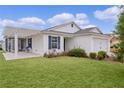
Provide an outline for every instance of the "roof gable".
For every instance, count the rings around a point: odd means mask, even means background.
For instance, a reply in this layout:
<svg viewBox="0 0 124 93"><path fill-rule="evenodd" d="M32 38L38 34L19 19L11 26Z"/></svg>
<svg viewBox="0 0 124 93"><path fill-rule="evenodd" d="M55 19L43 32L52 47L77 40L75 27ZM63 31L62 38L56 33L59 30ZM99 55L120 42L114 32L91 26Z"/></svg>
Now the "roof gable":
<svg viewBox="0 0 124 93"><path fill-rule="evenodd" d="M74 22L69 22L71 23L68 23L56 26L46 29L48 31L52 30L61 32L74 33L80 30L80 27L75 24Z"/></svg>

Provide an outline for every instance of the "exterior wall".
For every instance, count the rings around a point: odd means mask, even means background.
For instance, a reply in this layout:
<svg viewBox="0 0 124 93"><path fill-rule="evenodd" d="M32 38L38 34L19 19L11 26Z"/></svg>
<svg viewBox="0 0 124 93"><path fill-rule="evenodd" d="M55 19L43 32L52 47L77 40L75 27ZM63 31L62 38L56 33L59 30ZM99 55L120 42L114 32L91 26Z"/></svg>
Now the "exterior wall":
<svg viewBox="0 0 124 93"><path fill-rule="evenodd" d="M46 54L53 52L55 50L57 52L63 52L64 50L64 46L63 48L64 42L63 43L64 39L63 36L60 36L60 49L48 49L48 38L49 34L46 34L43 36L44 40L44 53L48 53ZM52 36L57 36L58 38L58 35L49 35Z"/></svg>
<svg viewBox="0 0 124 93"><path fill-rule="evenodd" d="M74 48L80 48L84 49L87 53L93 52L97 52L101 50L103 50L107 52L108 54L110 51L110 43L108 38L100 36L94 36L90 35L86 36L77 36L68 38L61 36L60 37L60 49L48 49L48 37L49 35L52 36L57 36L58 38L58 35L45 34L39 34L35 35L29 37L32 38L32 52L37 54L41 54L42 57L45 54L43 53L47 53L47 54L54 51L55 50L57 52L63 52L64 50L64 37L65 39L65 51L68 51ZM4 48L5 50L5 45Z"/></svg>
<svg viewBox="0 0 124 93"><path fill-rule="evenodd" d="M80 28L77 28L73 23L73 27L72 28L71 24L69 24L63 27L58 28L54 28L53 30L62 32L73 33L77 32L79 29Z"/></svg>
<svg viewBox="0 0 124 93"><path fill-rule="evenodd" d="M54 52L53 51L55 50L57 52L63 52L64 50L64 37L65 39L65 51L68 51L74 48L80 48L84 49L87 53L92 52L98 52L99 50L103 50L109 52L109 49L110 43L107 37L97 36L87 35L89 36L79 36L71 37L65 38L67 37L60 36L60 49L48 49L48 37L49 35L52 36L57 36L57 37L60 35L53 34L44 34L38 33L40 34L33 35L29 37L32 38L32 52L34 53L41 54L43 57L44 53ZM78 28L77 27L77 26L73 24L73 28L71 25L72 24L69 24L63 27L58 28L54 28L53 30L62 32L73 33L78 31L80 29ZM94 30L94 32L97 32L97 30ZM28 44L27 42L29 41L27 39L26 42Z"/></svg>
<svg viewBox="0 0 124 93"><path fill-rule="evenodd" d="M77 36L79 37L66 38L65 43L66 47L65 45L65 51L68 51L74 48L81 48L83 49L88 53L92 51L91 43L92 45L91 41L92 43L92 41L91 37L92 38L91 36Z"/></svg>
<svg viewBox="0 0 124 93"><path fill-rule="evenodd" d="M55 50L57 52L63 52L64 50L64 40L63 36L60 36L60 49L48 49L48 38L49 34L45 34L43 37L44 41L43 39L44 44L43 42L44 49L44 53L48 53L46 54L53 52ZM52 36L57 36L58 38L58 35L49 35Z"/></svg>
<svg viewBox="0 0 124 93"><path fill-rule="evenodd" d="M109 38L101 37L96 36L94 37L93 38L93 52L97 52L101 50L106 51L109 55L110 51L110 43Z"/></svg>
<svg viewBox="0 0 124 93"><path fill-rule="evenodd" d="M48 38L49 34L36 34L38 35L34 35L26 38L26 48L28 45L28 38L32 38L32 53L40 54L42 57L44 54L45 53L53 52L53 49L48 49ZM56 49L56 52L63 52L64 50L64 45L63 47L64 43L64 39L63 36L60 36L60 49ZM3 48L6 49L6 46L4 45L3 44ZM58 38L58 35L49 35L52 36L57 36Z"/></svg>
<svg viewBox="0 0 124 93"><path fill-rule="evenodd" d="M34 53L43 55L44 50L43 47L43 35L42 34L38 34L33 36L32 37L32 52Z"/></svg>
<svg viewBox="0 0 124 93"><path fill-rule="evenodd" d="M49 35L45 34L43 36L43 50L44 48L43 54L46 53L48 53L48 49L49 51L48 46L48 36Z"/></svg>
<svg viewBox="0 0 124 93"><path fill-rule="evenodd" d="M41 35L43 34L40 34L32 36L32 52L37 54L41 54L42 57L46 52L47 54L53 52L53 49L49 49L48 48L48 37L49 35L47 34L45 34ZM64 42L64 40L63 36L60 36L60 49L54 49L56 52L63 52L64 50L64 45L63 47L64 43L63 40ZM49 36L57 36L58 38L58 35L51 35Z"/></svg>
<svg viewBox="0 0 124 93"><path fill-rule="evenodd" d="M95 36L89 35L91 36L81 36L69 38L66 38L65 43L66 44L65 51L68 51L74 48L80 48L84 49L87 53L93 52L97 52L101 50L103 50L107 52L109 55L110 51L110 44L109 39L105 37Z"/></svg>

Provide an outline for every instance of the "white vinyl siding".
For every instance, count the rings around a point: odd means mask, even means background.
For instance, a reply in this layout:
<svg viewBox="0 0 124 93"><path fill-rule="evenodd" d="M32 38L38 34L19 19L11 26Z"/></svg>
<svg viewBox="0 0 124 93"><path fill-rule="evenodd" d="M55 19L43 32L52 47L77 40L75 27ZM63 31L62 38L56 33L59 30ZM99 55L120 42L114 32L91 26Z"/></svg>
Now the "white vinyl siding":
<svg viewBox="0 0 124 93"><path fill-rule="evenodd" d="M79 37L67 38L65 41L65 51L68 51L74 48L80 48L84 49L88 54L91 50L91 37L89 36L77 36Z"/></svg>
<svg viewBox="0 0 124 93"><path fill-rule="evenodd" d="M74 33L80 30L81 29L77 28L77 26L73 24L66 24L68 25L58 28L54 28L50 30L52 30L61 32Z"/></svg>
<svg viewBox="0 0 124 93"><path fill-rule="evenodd" d="M108 46L108 40L106 39L94 38L93 39L94 42L93 43L94 52L97 52L101 50L108 52L108 48L109 44Z"/></svg>

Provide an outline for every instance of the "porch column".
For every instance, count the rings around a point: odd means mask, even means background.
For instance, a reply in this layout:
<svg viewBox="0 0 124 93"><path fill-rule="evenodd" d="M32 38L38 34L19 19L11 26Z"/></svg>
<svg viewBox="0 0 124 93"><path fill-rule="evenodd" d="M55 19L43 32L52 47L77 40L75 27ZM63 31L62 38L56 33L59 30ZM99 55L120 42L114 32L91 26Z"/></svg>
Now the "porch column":
<svg viewBox="0 0 124 93"><path fill-rule="evenodd" d="M14 37L15 39L15 55L19 54L18 53L18 36L16 32Z"/></svg>
<svg viewBox="0 0 124 93"><path fill-rule="evenodd" d="M107 50L109 56L110 54L111 56L110 48L111 44L110 46L110 37L108 40L108 52Z"/></svg>

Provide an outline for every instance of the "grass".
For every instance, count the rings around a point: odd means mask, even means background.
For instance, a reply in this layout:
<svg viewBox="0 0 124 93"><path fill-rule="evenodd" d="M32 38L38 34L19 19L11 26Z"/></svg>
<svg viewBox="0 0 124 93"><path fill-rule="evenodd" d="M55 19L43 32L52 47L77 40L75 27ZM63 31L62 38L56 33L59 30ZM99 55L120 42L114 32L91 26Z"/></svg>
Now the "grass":
<svg viewBox="0 0 124 93"><path fill-rule="evenodd" d="M34 87L41 88L39 87L46 88L68 88L72 87L75 88L79 88L102 87L124 87L124 65L119 63L115 64L112 64L105 62L87 59L85 58L66 57L48 58L34 58L17 60L9 61L5 61L5 60L2 54L0 52L0 87L5 87L9 88L10 87L15 88L19 87L23 88L24 87L26 88L31 87L36 88Z"/></svg>

